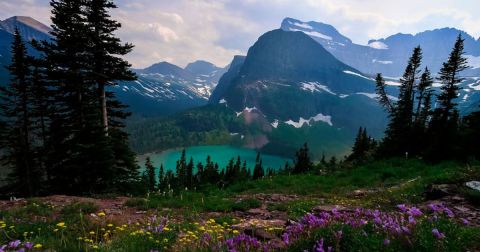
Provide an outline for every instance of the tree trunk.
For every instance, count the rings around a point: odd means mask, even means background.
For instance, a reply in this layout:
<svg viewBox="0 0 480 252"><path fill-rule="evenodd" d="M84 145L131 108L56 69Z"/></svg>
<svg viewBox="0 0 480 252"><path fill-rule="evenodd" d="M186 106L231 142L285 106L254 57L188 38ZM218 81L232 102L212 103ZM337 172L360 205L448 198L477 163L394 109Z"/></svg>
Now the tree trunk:
<svg viewBox="0 0 480 252"><path fill-rule="evenodd" d="M107 135L108 137L108 116L106 100L105 85L105 83L99 81L98 88L99 93L102 118L102 125L104 129L106 137Z"/></svg>

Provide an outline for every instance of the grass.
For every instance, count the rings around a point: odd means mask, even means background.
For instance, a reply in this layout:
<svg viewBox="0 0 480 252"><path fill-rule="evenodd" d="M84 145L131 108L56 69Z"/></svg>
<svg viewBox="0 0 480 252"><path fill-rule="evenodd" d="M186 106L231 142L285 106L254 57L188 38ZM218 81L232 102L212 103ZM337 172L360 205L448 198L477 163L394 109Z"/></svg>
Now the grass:
<svg viewBox="0 0 480 252"><path fill-rule="evenodd" d="M427 184L457 184L460 193L473 204L479 205L480 193L461 186L466 181L480 179L480 165L466 167L458 163L450 162L432 165L419 160L394 159L375 162L346 170L342 170L322 175L309 174L297 175L281 175L266 179L236 184L225 189L211 188L200 191L178 191L171 195L150 194L147 198L131 198L125 202L125 206L148 211L147 215L170 216L177 222L168 224L169 230L164 232L147 234L148 230L161 224L153 224L148 218L136 224L134 220L125 227L119 222L110 227L108 218L92 219L90 214L101 211L98 206L91 202L76 202L59 209L38 199L30 199L25 206L0 211L0 240L0 246L15 239L40 244L49 251L131 251L170 250L185 251L191 245L183 235L189 230L199 231L198 223L206 222L202 219L205 212L217 212L209 224L211 229L222 230L216 223L225 223L225 231L231 236L233 231L228 227L236 223L235 211L247 211L253 208L260 208L263 202L248 196L258 193L275 193L300 195L297 199L270 203L267 207L270 211L275 210L285 212L291 220L299 219L319 204L341 204L374 208L379 207L387 211L402 203L418 203L424 200L422 195ZM291 251L311 250L320 237L341 251L459 251L479 249L479 245L472 242L480 240L480 229L443 221L437 225L449 238L441 242L432 239L431 231L432 227L426 222L419 227L413 241L415 250L396 239L386 248L383 243L386 236L373 232L366 238L360 230L339 224L315 230L307 237L296 242L287 249ZM337 245L333 233L341 229L345 238ZM362 197L353 197L352 192L358 189L368 192ZM66 229L57 225L62 222L66 223ZM242 200L235 200L240 193Z"/></svg>

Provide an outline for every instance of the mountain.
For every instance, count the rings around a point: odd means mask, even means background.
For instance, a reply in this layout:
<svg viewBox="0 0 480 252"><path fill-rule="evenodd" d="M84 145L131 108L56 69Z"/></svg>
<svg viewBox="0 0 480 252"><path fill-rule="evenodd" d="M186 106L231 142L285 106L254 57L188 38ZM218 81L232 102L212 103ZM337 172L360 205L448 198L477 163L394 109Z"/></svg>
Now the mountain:
<svg viewBox="0 0 480 252"><path fill-rule="evenodd" d="M11 44L13 40L13 35L16 26L18 28L20 33L25 40L29 41L33 39L40 40L48 40L52 37L49 35L50 29L49 27L29 17L19 16L15 16L4 20L0 22L0 84L8 82L9 80L8 72L5 68L5 66L9 65L11 61ZM35 55L35 51L28 45L29 52Z"/></svg>
<svg viewBox="0 0 480 252"><path fill-rule="evenodd" d="M227 73L235 76L231 78L222 78L219 83L214 95L210 99L211 103L226 102L230 108L241 111L245 108L250 108L254 107L266 115L281 120L308 118L321 112L326 113L324 103L332 97L343 100L351 96L357 96L363 94L374 94L375 82L357 70L343 63L337 59L320 45L302 32L288 32L281 30L275 30L262 35L250 49L241 67L233 68ZM238 71L233 75L231 71Z"/></svg>
<svg viewBox="0 0 480 252"><path fill-rule="evenodd" d="M362 45L356 44L336 30L333 26L318 22L305 22L290 18L285 18L281 25L281 29L288 31L300 31L308 35L320 44L337 58L341 61L367 74L372 75L378 73L382 73L387 76L397 77L402 75L405 68L405 65L415 46L420 45L423 50L423 65L429 67L433 73L437 73L441 67L442 62L446 60L458 35L461 34L465 41L465 47L466 57L469 58L470 63L473 68L465 72L466 75L475 76L480 76L480 40L476 40L471 36L463 31L452 28L445 28L426 31L414 35L397 33L384 39L378 39L370 40L367 45Z"/></svg>
<svg viewBox="0 0 480 252"><path fill-rule="evenodd" d="M139 80L131 82L120 82L118 86L110 88L122 102L130 106L129 110L138 115L145 116L154 116L171 114L186 109L206 104L214 87L226 69L217 67L212 64L205 61L197 61L190 64L184 69L167 62L160 62L144 69L140 69L134 70L137 74ZM11 44L16 26L19 30L25 42L33 39L40 40L50 40L52 36L48 33L52 30L47 26L29 17L16 16L0 21L0 85L9 82L9 75L4 66L10 65L11 59ZM37 52L29 46L29 53L35 55Z"/></svg>
<svg viewBox="0 0 480 252"><path fill-rule="evenodd" d="M138 79L133 82L122 82L114 88L120 100L129 105L129 110L136 114L149 117L169 115L189 108L201 106L206 104L221 75L226 72L226 68L221 68L205 61L197 61L192 63L188 64L186 68L182 68L173 64L166 62L157 63L144 69L135 69Z"/></svg>
<svg viewBox="0 0 480 252"><path fill-rule="evenodd" d="M386 123L386 115L375 99L375 82L357 70L339 61L319 44L302 32L289 32L278 29L266 33L249 49L246 57L238 56L234 57L227 72L223 75L209 100L210 105L185 111L170 118L147 123L148 132L154 132L150 139L157 138L171 131L178 132L193 132L187 134L198 143L236 144L275 154L290 155L307 140L317 157L322 153L342 155L347 153L358 127L367 126L372 134L381 135ZM178 139L173 143L165 142L159 148L185 146L192 143L192 139L188 138ZM152 151L155 145L148 147L147 143L138 143L143 148L139 151ZM139 131L133 131L132 136L134 143L138 137ZM205 125L209 121L208 127L199 127L194 125Z"/></svg>
<svg viewBox="0 0 480 252"><path fill-rule="evenodd" d="M48 34L52 31L50 27L30 17L22 16L14 16L0 22L0 26L6 31L13 34L16 28L18 29L23 38L27 41L34 40L32 39L39 40L47 40L51 39L51 35Z"/></svg>

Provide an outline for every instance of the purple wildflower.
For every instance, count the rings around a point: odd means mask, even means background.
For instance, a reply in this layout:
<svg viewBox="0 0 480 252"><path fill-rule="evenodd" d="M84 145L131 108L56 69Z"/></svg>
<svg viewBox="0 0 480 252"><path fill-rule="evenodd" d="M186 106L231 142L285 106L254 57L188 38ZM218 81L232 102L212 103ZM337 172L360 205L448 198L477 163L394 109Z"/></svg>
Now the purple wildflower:
<svg viewBox="0 0 480 252"><path fill-rule="evenodd" d="M454 213L448 208L445 208L444 211L447 215L449 218L453 218L454 217Z"/></svg>
<svg viewBox="0 0 480 252"><path fill-rule="evenodd" d="M16 248L20 245L21 241L20 240L17 240L10 242L8 246L10 248Z"/></svg>
<svg viewBox="0 0 480 252"><path fill-rule="evenodd" d="M283 235L282 233L282 239L284 243L288 245L289 243L289 234L288 233L284 233Z"/></svg>
<svg viewBox="0 0 480 252"><path fill-rule="evenodd" d="M431 230L433 231L432 232L434 236L438 239L444 239L445 237L446 236L437 229L435 228Z"/></svg>
<svg viewBox="0 0 480 252"><path fill-rule="evenodd" d="M400 204L396 206L403 212L406 212L407 210L407 208L405 204Z"/></svg>
<svg viewBox="0 0 480 252"><path fill-rule="evenodd" d="M414 217L412 216L407 217L409 218L409 223L413 225L416 225L416 222Z"/></svg>
<svg viewBox="0 0 480 252"><path fill-rule="evenodd" d="M464 218L460 218L460 219L464 225L469 225L470 222L466 219Z"/></svg>
<svg viewBox="0 0 480 252"><path fill-rule="evenodd" d="M387 246L389 245L391 241L387 238L386 238L383 243L386 247Z"/></svg>
<svg viewBox="0 0 480 252"><path fill-rule="evenodd" d="M322 243L324 243L324 239L323 238L319 241L318 241L314 247L314 250L312 251L317 252L325 252L324 247L323 249L324 244Z"/></svg>
<svg viewBox="0 0 480 252"><path fill-rule="evenodd" d="M31 250L33 247L33 243L29 242L25 242L24 245L25 248L29 250Z"/></svg>
<svg viewBox="0 0 480 252"><path fill-rule="evenodd" d="M410 215L415 216L419 216L423 214L420 209L416 208L417 207L413 207L411 208L410 208L408 212L409 214Z"/></svg>

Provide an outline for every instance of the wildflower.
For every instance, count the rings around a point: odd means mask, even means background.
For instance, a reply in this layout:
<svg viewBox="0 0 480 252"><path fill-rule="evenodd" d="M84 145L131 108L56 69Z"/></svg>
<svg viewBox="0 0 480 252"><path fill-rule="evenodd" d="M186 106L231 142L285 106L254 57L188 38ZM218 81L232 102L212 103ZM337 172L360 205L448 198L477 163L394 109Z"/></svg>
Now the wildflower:
<svg viewBox="0 0 480 252"><path fill-rule="evenodd" d="M20 245L21 241L20 240L17 240L10 242L8 245L9 248L16 248Z"/></svg>
<svg viewBox="0 0 480 252"><path fill-rule="evenodd" d="M417 207L412 207L408 212L410 215L415 216L419 216L423 214L420 209L416 208Z"/></svg>
<svg viewBox="0 0 480 252"><path fill-rule="evenodd" d="M406 212L407 210L407 208L405 204L400 204L396 206L403 212Z"/></svg>
<svg viewBox="0 0 480 252"><path fill-rule="evenodd" d="M239 233L239 231L238 230L234 230L231 232L235 235L238 235Z"/></svg>
<svg viewBox="0 0 480 252"><path fill-rule="evenodd" d="M446 213L449 218L453 218L454 217L454 213L448 208L444 208L445 215Z"/></svg>
<svg viewBox="0 0 480 252"><path fill-rule="evenodd" d="M37 249L41 249L43 246L43 245L38 243L36 244L35 244L33 248Z"/></svg>
<svg viewBox="0 0 480 252"><path fill-rule="evenodd" d="M287 233L283 233L285 234L281 234L283 235L281 236L284 243L288 245L289 243L289 234Z"/></svg>
<svg viewBox="0 0 480 252"><path fill-rule="evenodd" d="M90 231L89 233L90 235L94 235L96 233L94 231Z"/></svg>
<svg viewBox="0 0 480 252"><path fill-rule="evenodd" d="M100 217L103 217L107 215L103 212L102 212L98 213L99 218Z"/></svg>
<svg viewBox="0 0 480 252"><path fill-rule="evenodd" d="M30 242L25 242L24 245L25 248L29 250L31 250L33 248L33 244Z"/></svg>
<svg viewBox="0 0 480 252"><path fill-rule="evenodd" d="M59 227L65 227L65 222L59 222L61 223L57 223L56 226Z"/></svg>
<svg viewBox="0 0 480 252"><path fill-rule="evenodd" d="M416 222L413 216L409 216L408 219L409 217L409 223L413 225L416 225Z"/></svg>
<svg viewBox="0 0 480 252"><path fill-rule="evenodd" d="M464 225L468 225L469 223L469 221L468 220L464 218L460 218L460 219Z"/></svg>
<svg viewBox="0 0 480 252"><path fill-rule="evenodd" d="M389 245L391 241L387 238L385 239L383 244L386 246L388 246Z"/></svg>
<svg viewBox="0 0 480 252"><path fill-rule="evenodd" d="M324 240L323 238L315 244L314 249L313 251L318 252L325 252L324 247Z"/></svg>
<svg viewBox="0 0 480 252"><path fill-rule="evenodd" d="M446 236L437 229L435 228L431 230L433 231L432 232L434 236L438 239L444 239L445 237Z"/></svg>

